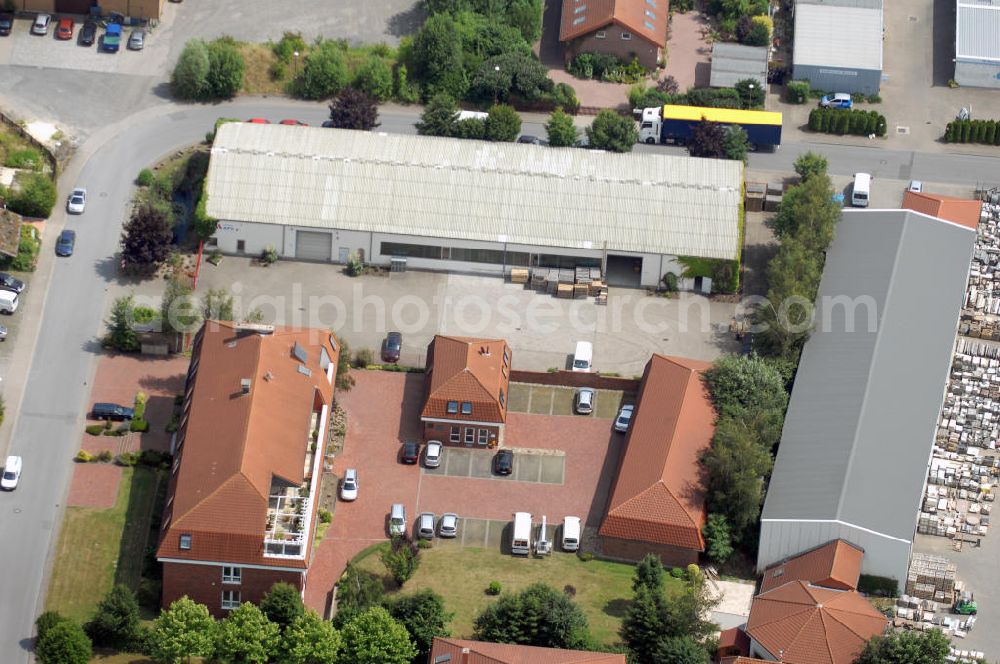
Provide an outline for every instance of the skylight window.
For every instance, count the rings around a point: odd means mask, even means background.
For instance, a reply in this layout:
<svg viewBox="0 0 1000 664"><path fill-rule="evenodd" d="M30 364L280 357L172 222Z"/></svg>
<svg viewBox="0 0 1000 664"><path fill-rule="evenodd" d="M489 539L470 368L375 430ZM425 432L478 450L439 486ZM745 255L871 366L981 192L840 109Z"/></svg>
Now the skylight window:
<svg viewBox="0 0 1000 664"><path fill-rule="evenodd" d="M462 405L462 414L471 414L472 412L472 403L468 402L463 402Z"/></svg>
<svg viewBox="0 0 1000 664"><path fill-rule="evenodd" d="M648 21L644 21L644 26L650 30L655 30L655 28L653 24Z"/></svg>
<svg viewBox="0 0 1000 664"><path fill-rule="evenodd" d="M297 342L295 342L292 353L294 357L303 363L308 363L308 356L306 350Z"/></svg>
<svg viewBox="0 0 1000 664"><path fill-rule="evenodd" d="M655 20L656 20L656 15L651 11L647 9L645 11L645 15L649 18Z"/></svg>
<svg viewBox="0 0 1000 664"><path fill-rule="evenodd" d="M657 8L657 4L656 4L655 0L646 0L646 3L650 6L654 8L654 9Z"/></svg>
<svg viewBox="0 0 1000 664"><path fill-rule="evenodd" d="M579 17L573 20L573 25L579 25L585 22L586 21L586 17Z"/></svg>
<svg viewBox="0 0 1000 664"><path fill-rule="evenodd" d="M311 376L311 369L307 367L301 365L297 367L298 372L308 377Z"/></svg>
<svg viewBox="0 0 1000 664"><path fill-rule="evenodd" d="M574 14L579 14L586 11L587 7L586 5L579 5L581 6L577 6L574 10Z"/></svg>

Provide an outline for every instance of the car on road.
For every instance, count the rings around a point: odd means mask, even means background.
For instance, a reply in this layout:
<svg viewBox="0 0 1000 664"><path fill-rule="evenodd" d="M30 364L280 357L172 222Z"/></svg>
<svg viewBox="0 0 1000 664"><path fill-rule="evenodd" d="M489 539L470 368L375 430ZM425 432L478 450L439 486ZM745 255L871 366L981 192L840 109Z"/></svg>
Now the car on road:
<svg viewBox="0 0 1000 664"><path fill-rule="evenodd" d="M75 231L68 229L64 229L60 234L57 239L55 251L57 256L67 257L72 255L74 250L76 235Z"/></svg>
<svg viewBox="0 0 1000 664"><path fill-rule="evenodd" d="M415 441L404 441L401 452L401 461L405 464L416 464L419 459L419 444Z"/></svg>
<svg viewBox="0 0 1000 664"><path fill-rule="evenodd" d="M87 190L84 188L77 188L72 191L67 200L67 212L74 214L82 214L85 210L87 194Z"/></svg>
<svg viewBox="0 0 1000 664"><path fill-rule="evenodd" d="M145 31L142 29L135 29L130 32L127 44L127 49L137 51L144 49Z"/></svg>
<svg viewBox="0 0 1000 664"><path fill-rule="evenodd" d="M821 107L847 109L851 109L853 105L853 101L850 94L846 93L832 93L822 97L819 103Z"/></svg>
<svg viewBox="0 0 1000 664"><path fill-rule="evenodd" d="M11 491L17 488L22 468L22 457L11 455L6 458L2 479L0 479L0 489Z"/></svg>
<svg viewBox="0 0 1000 664"><path fill-rule="evenodd" d="M580 388L575 391L574 404L575 412L579 414L591 414L593 410L595 394L594 390L590 388Z"/></svg>
<svg viewBox="0 0 1000 664"><path fill-rule="evenodd" d="M6 339L8 334L8 330L6 326L0 325L0 341L5 341Z"/></svg>
<svg viewBox="0 0 1000 664"><path fill-rule="evenodd" d="M523 144L530 144L542 146L548 145L548 142L536 136L530 135L523 135L518 138L517 142Z"/></svg>
<svg viewBox="0 0 1000 664"><path fill-rule="evenodd" d="M399 361L401 352L402 336L400 332L389 332L383 341L381 351L381 357L384 362L395 363Z"/></svg>
<svg viewBox="0 0 1000 664"><path fill-rule="evenodd" d="M284 119L279 122L279 124L289 126L309 126L308 124L298 120L292 119Z"/></svg>
<svg viewBox="0 0 1000 664"><path fill-rule="evenodd" d="M908 191L918 193L922 193L922 181L916 180L911 180L908 186Z"/></svg>
<svg viewBox="0 0 1000 664"><path fill-rule="evenodd" d="M117 23L109 23L106 27L101 42L101 50L105 52L116 53L119 51L122 37L122 26Z"/></svg>
<svg viewBox="0 0 1000 664"><path fill-rule="evenodd" d="M335 123L331 120L325 120L321 125L322 128L336 128L336 127Z"/></svg>
<svg viewBox="0 0 1000 664"><path fill-rule="evenodd" d="M259 124L272 124L269 120L262 118L251 118L247 120L248 123Z"/></svg>
<svg viewBox="0 0 1000 664"><path fill-rule="evenodd" d="M131 420L134 415L134 409L114 403L106 402L96 402L91 410L91 418L97 420L111 420L118 421Z"/></svg>
<svg viewBox="0 0 1000 664"><path fill-rule="evenodd" d="M348 468L345 472L341 485L340 494L341 500L350 502L356 500L358 496L358 475L356 469Z"/></svg>
<svg viewBox="0 0 1000 664"><path fill-rule="evenodd" d="M86 21L79 32L79 38L78 43L82 46L91 46L95 43L97 36L97 25L92 21Z"/></svg>
<svg viewBox="0 0 1000 664"><path fill-rule="evenodd" d="M433 440L427 443L424 455L424 466L428 468L438 468L440 465L443 446L441 442Z"/></svg>
<svg viewBox="0 0 1000 664"><path fill-rule="evenodd" d="M453 538L457 536L458 528L458 515L454 513L444 513L439 521L438 528L438 533L440 537Z"/></svg>
<svg viewBox="0 0 1000 664"><path fill-rule="evenodd" d="M615 421L614 426L615 431L623 433L627 432L630 424L634 409L634 405L627 404L622 406Z"/></svg>
<svg viewBox="0 0 1000 664"><path fill-rule="evenodd" d="M390 536L398 536L405 535L407 527L406 522L406 518L405 505L397 503L392 505L389 516L389 532Z"/></svg>
<svg viewBox="0 0 1000 664"><path fill-rule="evenodd" d="M0 289L7 290L17 293L20 293L25 289L26 283L6 273L0 272Z"/></svg>
<svg viewBox="0 0 1000 664"><path fill-rule="evenodd" d="M435 515L430 512L424 512L419 515L417 523L417 534L420 539L433 539L435 531Z"/></svg>
<svg viewBox="0 0 1000 664"><path fill-rule="evenodd" d="M513 472L514 456L513 451L506 449L501 449L494 457L494 472L499 475L509 475Z"/></svg>
<svg viewBox="0 0 1000 664"><path fill-rule="evenodd" d="M47 35L51 19L50 14L38 13L35 18L32 25L31 32L33 34L42 36Z"/></svg>
<svg viewBox="0 0 1000 664"><path fill-rule="evenodd" d="M0 13L0 36L8 36L12 30L14 17L13 13Z"/></svg>
<svg viewBox="0 0 1000 664"><path fill-rule="evenodd" d="M74 20L71 18L63 18L58 21L55 35L58 40L70 40L73 38L74 28Z"/></svg>

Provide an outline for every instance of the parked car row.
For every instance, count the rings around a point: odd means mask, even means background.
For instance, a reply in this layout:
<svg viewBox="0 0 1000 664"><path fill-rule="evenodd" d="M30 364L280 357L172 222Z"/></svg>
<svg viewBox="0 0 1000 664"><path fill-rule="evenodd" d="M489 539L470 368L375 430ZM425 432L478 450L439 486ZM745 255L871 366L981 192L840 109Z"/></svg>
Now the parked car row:
<svg viewBox="0 0 1000 664"><path fill-rule="evenodd" d="M74 34L78 34L78 45L88 47L94 45L97 40L98 24L92 20L85 20L78 33L75 32L76 22L73 17L61 17L56 20L54 34L56 39L64 41L73 40ZM101 39L100 50L113 53L118 51L123 37L123 29L121 23L113 20L106 25L104 34ZM39 36L47 36L53 21L53 16L47 13L37 13L32 21L29 33ZM147 33L143 27L131 29L127 41L127 49L132 50L143 50ZM8 12L0 14L0 36L7 36L13 31L14 15Z"/></svg>
<svg viewBox="0 0 1000 664"><path fill-rule="evenodd" d="M574 411L579 414L588 415L592 413L595 406L596 393L594 389L590 388L577 388L574 398ZM622 405L616 418L614 424L615 431L625 434L628 430L635 405L629 404Z"/></svg>
<svg viewBox="0 0 1000 664"><path fill-rule="evenodd" d="M26 283L6 273L0 272L0 313L13 314L19 306L20 294L25 290ZM7 328L4 326L0 326L0 340L4 340L7 335Z"/></svg>
<svg viewBox="0 0 1000 664"><path fill-rule="evenodd" d="M428 540L432 539L436 536L444 538L455 538L458 533L458 522L459 516L455 513L445 513L438 520L433 512L423 512L418 517L415 524L415 534L418 538ZM404 536L406 532L406 526L407 522L405 506L399 502L391 506L389 516L389 530L390 536Z"/></svg>
<svg viewBox="0 0 1000 664"><path fill-rule="evenodd" d="M513 472L514 454L511 449L501 449L494 455L493 464L493 472L499 475L509 475ZM433 440L428 442L423 451L423 464L425 468L438 468L441 462L444 446L440 441ZM399 459L403 464L415 465L420 461L421 451L418 441L404 441L401 447Z"/></svg>

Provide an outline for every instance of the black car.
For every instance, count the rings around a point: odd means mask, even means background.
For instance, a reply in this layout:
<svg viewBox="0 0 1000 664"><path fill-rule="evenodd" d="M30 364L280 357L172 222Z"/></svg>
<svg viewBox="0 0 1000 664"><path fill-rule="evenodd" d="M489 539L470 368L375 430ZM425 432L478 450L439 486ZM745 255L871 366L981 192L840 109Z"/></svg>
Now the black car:
<svg viewBox="0 0 1000 664"><path fill-rule="evenodd" d="M383 342L382 346L381 354L383 362L394 363L399 362L402 342L402 335L398 332L389 332Z"/></svg>
<svg viewBox="0 0 1000 664"><path fill-rule="evenodd" d="M531 144L535 145L544 146L548 145L548 142L538 137L531 135L523 135L519 137L517 142L523 144Z"/></svg>
<svg viewBox="0 0 1000 664"><path fill-rule="evenodd" d="M401 459L404 464L416 464L419 459L419 446L417 442L413 441L405 441L402 448Z"/></svg>
<svg viewBox="0 0 1000 664"><path fill-rule="evenodd" d="M509 475L513 472L514 455L512 451L507 449L502 449L494 456L494 470L497 475Z"/></svg>
<svg viewBox="0 0 1000 664"><path fill-rule="evenodd" d="M321 125L322 128L336 128L336 127L335 123L331 120L325 120Z"/></svg>
<svg viewBox="0 0 1000 664"><path fill-rule="evenodd" d="M5 36L9 35L12 29L14 16L12 13L8 13L0 13L0 36Z"/></svg>
<svg viewBox="0 0 1000 664"><path fill-rule="evenodd" d="M21 293L25 287L25 283L22 281L6 273L0 272L0 289L7 290L17 293Z"/></svg>
<svg viewBox="0 0 1000 664"><path fill-rule="evenodd" d="M92 21L87 21L80 30L79 37L79 44L83 46L91 46L95 43L97 35L97 25Z"/></svg>
<svg viewBox="0 0 1000 664"><path fill-rule="evenodd" d="M94 404L91 414L93 419L98 420L115 420L117 421L130 420L134 417L134 409L123 406L114 403L100 402Z"/></svg>
<svg viewBox="0 0 1000 664"><path fill-rule="evenodd" d="M71 256L74 250L76 234L74 230L64 229L58 237L55 250L57 256Z"/></svg>

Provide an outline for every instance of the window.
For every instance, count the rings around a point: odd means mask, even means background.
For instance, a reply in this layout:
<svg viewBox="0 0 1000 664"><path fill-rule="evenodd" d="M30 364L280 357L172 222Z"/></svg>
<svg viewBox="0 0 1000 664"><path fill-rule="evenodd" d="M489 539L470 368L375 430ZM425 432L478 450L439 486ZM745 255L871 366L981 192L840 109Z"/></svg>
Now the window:
<svg viewBox="0 0 1000 664"><path fill-rule="evenodd" d="M161 528L161 530L166 531L169 526L170 523L173 515L168 513L164 520L163 521Z"/></svg>
<svg viewBox="0 0 1000 664"><path fill-rule="evenodd" d="M456 426L452 426L451 428L449 441L453 443L457 443L461 442L460 427Z"/></svg>
<svg viewBox="0 0 1000 664"><path fill-rule="evenodd" d="M586 11L586 5L581 5L574 8L574 14L578 14L582 13Z"/></svg>
<svg viewBox="0 0 1000 664"><path fill-rule="evenodd" d="M237 252L240 253L245 253L246 249L246 245L245 240L238 240L237 243Z"/></svg>
<svg viewBox="0 0 1000 664"><path fill-rule="evenodd" d="M509 364L510 357L507 349L504 349L503 356L503 362L505 366Z"/></svg>
<svg viewBox="0 0 1000 664"><path fill-rule="evenodd" d="M332 349L335 351L338 349L337 341L334 335L332 334L330 335L329 336L329 341Z"/></svg>
<svg viewBox="0 0 1000 664"><path fill-rule="evenodd" d="M222 590L221 608L224 610L231 610L239 608L240 604L240 591L236 590Z"/></svg>
<svg viewBox="0 0 1000 664"><path fill-rule="evenodd" d="M181 534L179 537L179 549L184 550L190 550L192 546L192 534Z"/></svg>
<svg viewBox="0 0 1000 664"><path fill-rule="evenodd" d="M447 405L447 412L450 414L456 414L458 411L458 401L449 401Z"/></svg>
<svg viewBox="0 0 1000 664"><path fill-rule="evenodd" d="M623 31L621 34L621 40L623 40L627 41L632 39L632 34L629 32Z"/></svg>
<svg viewBox="0 0 1000 664"><path fill-rule="evenodd" d="M241 582L242 569L239 567L223 566L222 571L222 583L227 584L240 584Z"/></svg>
<svg viewBox="0 0 1000 664"><path fill-rule="evenodd" d="M475 434L476 430L472 427L465 427L465 444L472 445L475 441Z"/></svg>
<svg viewBox="0 0 1000 664"><path fill-rule="evenodd" d="M657 5L655 0L646 0L646 3L653 8L657 8Z"/></svg>
<svg viewBox="0 0 1000 664"><path fill-rule="evenodd" d="M649 21L643 21L645 27L650 30L655 30L655 28L653 24Z"/></svg>
<svg viewBox="0 0 1000 664"><path fill-rule="evenodd" d="M320 365L323 371L326 371L331 363L331 359L325 347L320 347Z"/></svg>
<svg viewBox="0 0 1000 664"><path fill-rule="evenodd" d="M461 412L466 415L471 414L472 412L472 402L463 402Z"/></svg>
<svg viewBox="0 0 1000 664"><path fill-rule="evenodd" d="M597 39L605 39L606 37L606 31L602 30L600 30L596 32L595 37Z"/></svg>
<svg viewBox="0 0 1000 664"><path fill-rule="evenodd" d="M478 445L483 446L487 445L489 430L481 427L478 431Z"/></svg>
<svg viewBox="0 0 1000 664"><path fill-rule="evenodd" d="M503 391L501 390L499 394L499 402L501 406L505 406L505 395Z"/></svg>
<svg viewBox="0 0 1000 664"><path fill-rule="evenodd" d="M178 471L180 463L180 456L178 455L176 456L175 457L172 472L174 475Z"/></svg>
<svg viewBox="0 0 1000 664"><path fill-rule="evenodd" d="M647 9L645 11L645 15L649 18L654 20L656 19L656 15L651 11Z"/></svg>
<svg viewBox="0 0 1000 664"><path fill-rule="evenodd" d="M469 248L387 242L381 242L380 247L380 253L384 256L395 256L413 258L423 258L437 260L447 260L513 266L529 266L529 253L523 252L509 251L505 252L501 249Z"/></svg>
<svg viewBox="0 0 1000 664"><path fill-rule="evenodd" d="M573 20L573 25L579 25L585 22L587 17L583 16L585 17L579 17Z"/></svg>

